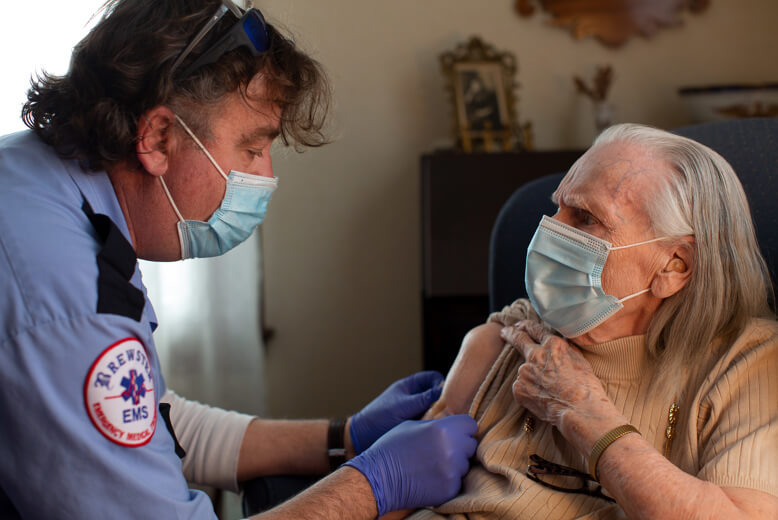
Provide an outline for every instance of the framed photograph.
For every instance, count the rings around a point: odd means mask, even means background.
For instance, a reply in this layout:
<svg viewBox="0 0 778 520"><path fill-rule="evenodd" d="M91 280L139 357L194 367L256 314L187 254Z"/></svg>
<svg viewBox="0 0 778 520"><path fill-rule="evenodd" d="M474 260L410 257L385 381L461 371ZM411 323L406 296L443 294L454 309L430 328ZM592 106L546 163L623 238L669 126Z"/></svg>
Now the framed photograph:
<svg viewBox="0 0 778 520"><path fill-rule="evenodd" d="M485 130L502 131L510 127L505 91L503 87L502 65L494 63L459 63L454 66L456 76L455 91L457 122L460 128L467 129L473 132L481 132Z"/></svg>
<svg viewBox="0 0 778 520"><path fill-rule="evenodd" d="M446 80L446 88L451 96L456 147L466 152L481 151L504 151L528 148L525 135L529 129L528 124L520 129L517 123L515 89L516 60L512 54L505 52L499 53L476 37L472 37L467 43L459 45L454 51L444 53L439 57Z"/></svg>

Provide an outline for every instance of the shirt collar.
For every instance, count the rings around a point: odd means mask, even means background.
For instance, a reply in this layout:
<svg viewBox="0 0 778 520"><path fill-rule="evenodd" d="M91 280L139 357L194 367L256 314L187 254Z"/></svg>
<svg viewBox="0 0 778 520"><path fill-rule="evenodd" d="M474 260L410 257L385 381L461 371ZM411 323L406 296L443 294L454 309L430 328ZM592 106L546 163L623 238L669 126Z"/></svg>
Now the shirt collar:
<svg viewBox="0 0 778 520"><path fill-rule="evenodd" d="M128 226L111 181L106 171L92 172L86 172L81 169L77 161L63 161L70 176L83 196L90 205L95 213L103 214L109 217L119 229L127 241L132 245ZM144 307L144 316L151 323L152 332L157 326L157 318L147 294L146 288L142 281L140 270L136 261L136 268L130 282L143 291L147 303Z"/></svg>
<svg viewBox="0 0 778 520"><path fill-rule="evenodd" d="M76 161L67 161L66 166L68 172L84 197L90 205L95 213L107 215L117 226L128 241L132 244L127 223L116 196L113 186L107 173L103 171L97 172L85 172L81 169Z"/></svg>

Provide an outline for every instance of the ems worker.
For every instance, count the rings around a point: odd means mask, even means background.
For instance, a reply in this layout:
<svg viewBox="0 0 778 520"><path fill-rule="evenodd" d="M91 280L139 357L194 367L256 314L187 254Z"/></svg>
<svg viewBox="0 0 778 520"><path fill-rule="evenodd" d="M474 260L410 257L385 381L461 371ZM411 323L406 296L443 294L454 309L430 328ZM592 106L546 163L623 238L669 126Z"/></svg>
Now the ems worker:
<svg viewBox="0 0 778 520"><path fill-rule="evenodd" d="M0 446L0 518L214 518L213 508L204 494L187 489L186 480L237 490L239 481L265 474L324 473L344 460L341 447L353 458L310 489L265 516L269 518L371 518L392 510L438 504L456 494L475 448L475 423L469 416L455 415L436 421L412 421L439 396L440 375L421 372L394 384L348 422L263 420L186 401L166 389L151 335L157 323L137 268L136 257L161 261L221 255L245 240L260 223L275 185L268 148L278 136L286 145L317 146L325 142L321 132L330 92L318 65L269 25L255 8L243 11L227 0L115 0L108 3L100 23L75 47L68 74L62 77L45 76L34 81L23 110L24 121L33 130L0 138Z"/></svg>

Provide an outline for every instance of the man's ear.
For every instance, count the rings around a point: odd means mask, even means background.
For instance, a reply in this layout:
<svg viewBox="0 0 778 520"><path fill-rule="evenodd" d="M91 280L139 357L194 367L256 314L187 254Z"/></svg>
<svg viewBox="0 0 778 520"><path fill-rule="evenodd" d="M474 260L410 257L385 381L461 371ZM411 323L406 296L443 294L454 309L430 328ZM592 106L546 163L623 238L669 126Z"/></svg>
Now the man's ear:
<svg viewBox="0 0 778 520"><path fill-rule="evenodd" d="M651 284L651 292L653 296L664 299L669 297L675 294L685 287L689 281L694 268L695 244L695 240L693 236L681 237L681 242L674 246L670 251L662 268L655 276Z"/></svg>
<svg viewBox="0 0 778 520"><path fill-rule="evenodd" d="M169 153L171 147L172 127L175 116L171 109L163 105L159 105L145 112L141 116L137 126L137 140L136 151L139 162L148 173L154 176L161 176L167 173Z"/></svg>

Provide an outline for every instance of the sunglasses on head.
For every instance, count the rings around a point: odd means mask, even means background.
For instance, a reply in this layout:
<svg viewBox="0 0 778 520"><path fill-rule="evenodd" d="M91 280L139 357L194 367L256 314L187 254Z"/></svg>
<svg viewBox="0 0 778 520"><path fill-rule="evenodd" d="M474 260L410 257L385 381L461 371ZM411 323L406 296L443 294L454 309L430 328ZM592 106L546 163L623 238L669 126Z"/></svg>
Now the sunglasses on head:
<svg viewBox="0 0 778 520"><path fill-rule="evenodd" d="M229 0L222 0L222 3L208 21L176 59L171 68L171 77L181 64L190 54L195 47L211 30L228 11L238 18L238 22L190 65L183 72L180 77L187 77L201 67L217 61L224 54L238 47L246 47L255 57L268 50L269 40L266 23L260 11L254 8L250 8L244 12Z"/></svg>

